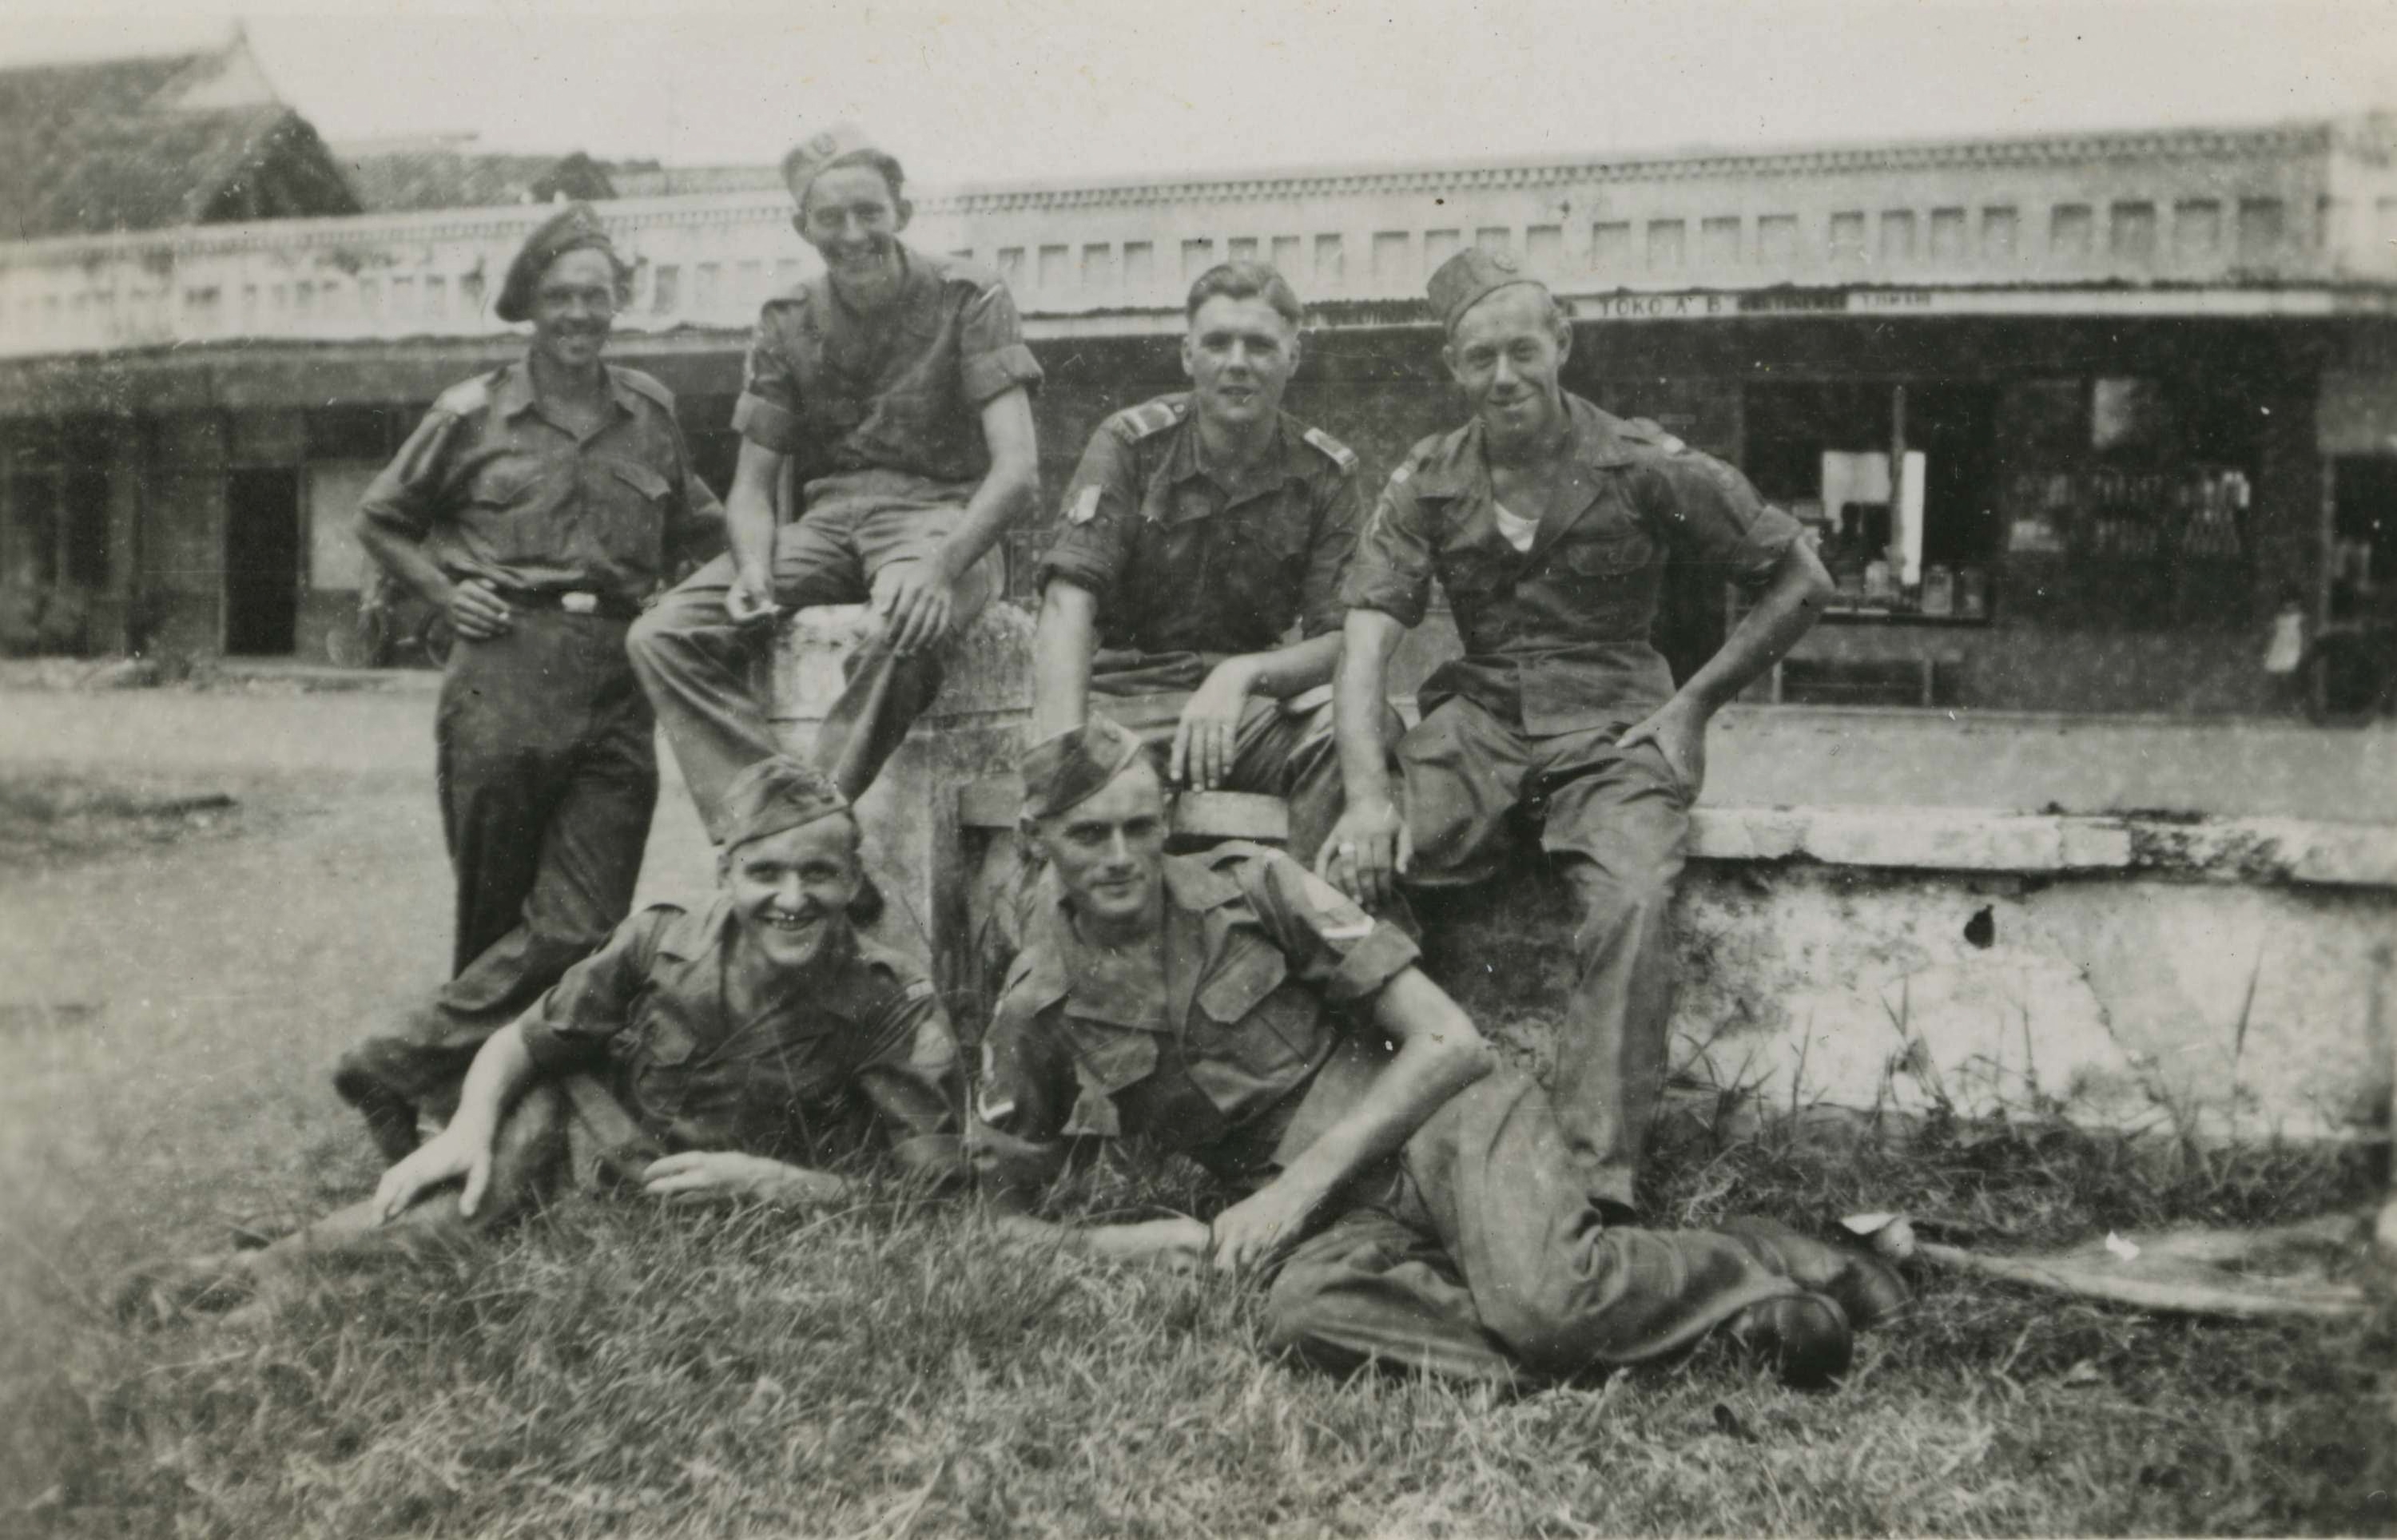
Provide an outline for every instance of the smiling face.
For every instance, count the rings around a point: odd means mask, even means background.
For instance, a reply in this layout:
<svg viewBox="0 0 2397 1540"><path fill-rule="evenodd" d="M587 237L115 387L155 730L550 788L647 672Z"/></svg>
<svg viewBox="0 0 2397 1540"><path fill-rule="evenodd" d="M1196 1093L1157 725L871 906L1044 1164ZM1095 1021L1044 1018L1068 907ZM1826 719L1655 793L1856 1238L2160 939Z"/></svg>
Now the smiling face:
<svg viewBox="0 0 2397 1540"><path fill-rule="evenodd" d="M845 292L870 292L893 284L900 272L896 235L906 227L912 210L905 199L895 197L882 173L870 164L837 165L818 174L804 191L794 224L798 233L817 250L831 275Z"/></svg>
<svg viewBox="0 0 2397 1540"><path fill-rule="evenodd" d="M777 970L805 969L818 962L849 931L848 909L860 893L864 875L858 857L858 829L847 815L836 815L742 843L723 856L720 869L744 944Z"/></svg>
<svg viewBox="0 0 2397 1540"><path fill-rule="evenodd" d="M1067 899L1093 940L1119 940L1145 934L1156 925L1161 908L1162 865L1167 830L1163 785L1149 756L1144 751L1091 797L1036 825L1036 838L1055 870Z"/></svg>
<svg viewBox="0 0 2397 1540"><path fill-rule="evenodd" d="M1275 417L1299 357L1298 330L1265 298L1217 295L1210 296L1192 315L1181 345L1182 365L1193 384L1196 407L1202 420L1241 427Z"/></svg>
<svg viewBox="0 0 2397 1540"><path fill-rule="evenodd" d="M535 350L564 369L581 371L596 364L609 336L617 306L617 276L613 261L605 251L588 247L567 251L551 261L535 285L530 312Z"/></svg>
<svg viewBox="0 0 2397 1540"><path fill-rule="evenodd" d="M1523 442L1551 431L1565 416L1559 374L1570 350L1570 333L1557 323L1547 294L1533 284L1516 284L1492 292L1457 318L1445 354L1453 377L1487 433L1505 441Z"/></svg>

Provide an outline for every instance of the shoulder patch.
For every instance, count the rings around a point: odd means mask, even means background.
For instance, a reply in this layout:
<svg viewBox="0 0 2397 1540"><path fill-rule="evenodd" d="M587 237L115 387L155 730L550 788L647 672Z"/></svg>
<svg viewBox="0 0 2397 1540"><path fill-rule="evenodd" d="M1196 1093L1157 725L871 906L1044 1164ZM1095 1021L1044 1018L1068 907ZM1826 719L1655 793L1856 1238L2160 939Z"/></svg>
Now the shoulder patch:
<svg viewBox="0 0 2397 1540"><path fill-rule="evenodd" d="M1068 525L1077 526L1087 524L1095 517L1103 493L1103 488L1094 483L1082 487L1067 509L1065 518Z"/></svg>
<svg viewBox="0 0 2397 1540"><path fill-rule="evenodd" d="M675 408L676 399L672 391L654 378L639 370L610 365L610 373L623 385L670 412Z"/></svg>
<svg viewBox="0 0 2397 1540"><path fill-rule="evenodd" d="M1126 428L1134 441L1147 438L1172 427L1183 420L1187 409L1185 401L1168 397L1156 399L1127 409L1118 414L1117 420Z"/></svg>
<svg viewBox="0 0 2397 1540"><path fill-rule="evenodd" d="M1685 442L1664 428L1654 419L1643 418L1629 418L1629 425L1638 431L1639 436L1654 445L1668 455L1680 455L1687 452L1688 446Z"/></svg>
<svg viewBox="0 0 2397 1540"><path fill-rule="evenodd" d="M489 376L477 376L444 391L435 403L436 407L453 416L463 417L483 409L490 401Z"/></svg>
<svg viewBox="0 0 2397 1540"><path fill-rule="evenodd" d="M1302 437L1309 445L1334 461L1344 472L1354 472L1359 463L1358 457L1351 449L1319 428L1310 427L1305 432Z"/></svg>

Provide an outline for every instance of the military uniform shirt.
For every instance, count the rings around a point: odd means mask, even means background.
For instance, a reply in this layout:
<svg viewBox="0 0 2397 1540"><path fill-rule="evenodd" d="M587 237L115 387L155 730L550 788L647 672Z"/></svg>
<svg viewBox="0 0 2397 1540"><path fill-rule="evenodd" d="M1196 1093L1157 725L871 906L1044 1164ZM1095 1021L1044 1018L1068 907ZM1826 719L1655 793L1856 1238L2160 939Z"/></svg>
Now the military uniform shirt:
<svg viewBox="0 0 2397 1540"><path fill-rule="evenodd" d="M798 458L801 484L824 475L876 468L906 471L938 481L976 482L990 465L980 419L981 407L1013 388L1038 388L1043 374L1024 342L1014 303L998 274L971 263L902 247L903 288L891 308L869 315L841 301L826 274L818 274L764 306L747 359L744 386L732 420L738 432L765 449Z"/></svg>
<svg viewBox="0 0 2397 1540"><path fill-rule="evenodd" d="M1764 583L1801 531L1793 518L1764 502L1739 471L1691 449L1652 423L1616 419L1577 397L1567 396L1573 433L1570 475L1523 552L1508 543L1498 519L1479 423L1423 440L1388 481L1340 591L1346 606L1384 611L1410 627L1421 622L1435 574L1449 597L1466 653L1426 680L1420 694L1426 713L1448 697L1464 696L1534 735L1631 724L1666 702L1673 690L1669 670L1649 640L1667 556L1694 563L1750 589Z"/></svg>
<svg viewBox="0 0 2397 1540"><path fill-rule="evenodd" d="M1041 564L1039 582L1062 576L1097 598L1097 675L1167 655L1197 655L1207 661L1275 649L1296 621L1308 638L1340 630L1345 614L1338 589L1363 519L1356 456L1334 439L1283 414L1265 461L1239 482L1223 482L1204 465L1198 426L1187 393L1177 392L1112 415L1092 435L1065 498L1056 538Z"/></svg>
<svg viewBox="0 0 2397 1540"><path fill-rule="evenodd" d="M1037 1164L1066 1137L1142 1135L1193 1156L1229 1181L1257 1180L1292 1155L1283 1138L1302 1120L1319 1133L1320 1119L1300 1119L1305 1093L1350 1027L1340 1008L1363 1005L1418 959L1413 943L1279 853L1232 842L1203 854L1165 858L1164 999L1109 986L1073 930L1052 871L1044 882L984 1044L974 1126L977 1162L1005 1182L1010 1162Z"/></svg>
<svg viewBox="0 0 2397 1540"><path fill-rule="evenodd" d="M829 983L788 998L746 1022L731 1018L726 973L736 922L729 899L720 897L701 912L662 904L630 917L601 949L568 972L524 1019L523 1035L532 1058L543 1070L599 1069L640 1126L671 1149L730 1149L815 1166L836 1165L882 1145L908 1170L937 1177L958 1172L961 1076L954 1037L933 986L912 958L859 936Z"/></svg>
<svg viewBox="0 0 2397 1540"><path fill-rule="evenodd" d="M722 511L715 493L692 471L669 391L645 374L607 365L611 409L606 422L585 439L549 416L537 397L529 361L509 365L446 392L360 500L360 518L425 545L427 555L452 579L480 578L507 591L591 591L635 605L655 590L677 555L699 552L721 538Z"/></svg>

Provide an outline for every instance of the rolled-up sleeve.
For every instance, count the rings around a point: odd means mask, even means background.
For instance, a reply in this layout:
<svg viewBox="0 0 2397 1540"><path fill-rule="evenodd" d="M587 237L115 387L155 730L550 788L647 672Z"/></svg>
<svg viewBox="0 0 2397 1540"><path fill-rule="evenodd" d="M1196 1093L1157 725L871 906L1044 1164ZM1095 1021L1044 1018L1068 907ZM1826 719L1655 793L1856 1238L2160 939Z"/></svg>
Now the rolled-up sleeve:
<svg viewBox="0 0 2397 1540"><path fill-rule="evenodd" d="M432 408L392 459L372 480L357 506L360 524L386 530L410 540L422 540L428 533L444 498L453 450L463 418L440 405Z"/></svg>
<svg viewBox="0 0 2397 1540"><path fill-rule="evenodd" d="M856 1074L856 1089L873 1109L896 1162L910 1175L942 1182L962 1177L965 1168L959 1132L964 1082L956 1038L931 983L921 982L909 988L868 1030L872 1044Z"/></svg>
<svg viewBox="0 0 2397 1540"><path fill-rule="evenodd" d="M649 909L624 921L599 949L570 968L520 1019L521 1036L536 1067L550 1073L596 1067L607 1060L610 1040L627 1025L633 1002L645 983L658 927L673 911Z"/></svg>
<svg viewBox="0 0 2397 1540"><path fill-rule="evenodd" d="M1410 486L1411 466L1401 466L1385 487L1361 534L1338 591L1343 609L1371 609L1388 614L1409 628L1420 623L1427 608L1433 568L1432 548L1423 506Z"/></svg>
<svg viewBox="0 0 2397 1540"><path fill-rule="evenodd" d="M1656 468L1654 490L1666 502L1661 522L1682 559L1715 568L1724 578L1751 590L1767 580L1787 551L1801 537L1801 527L1792 516L1765 501L1741 471L1712 456L1688 450L1667 458Z"/></svg>
<svg viewBox="0 0 2397 1540"><path fill-rule="evenodd" d="M1240 866L1239 880L1252 909L1302 980L1318 988L1334 1003L1350 1004L1368 1000L1400 974L1418 963L1419 949L1400 929L1374 918L1335 888L1286 856L1270 851Z"/></svg>
<svg viewBox="0 0 2397 1540"><path fill-rule="evenodd" d="M962 389L967 401L979 407L1015 388L1038 390L1044 374L1024 339L1020 318L1005 284L994 281L980 286L965 305L960 317L959 365Z"/></svg>
<svg viewBox="0 0 2397 1540"><path fill-rule="evenodd" d="M743 438L777 454L795 454L801 445L798 382L791 353L791 330L796 322L797 302L777 300L764 306L745 360L743 392L734 407L733 427Z"/></svg>
<svg viewBox="0 0 2397 1540"><path fill-rule="evenodd" d="M1039 564L1037 580L1043 589L1052 578L1062 578L1104 598L1114 586L1127 558L1139 501L1134 454L1110 424L1104 424L1093 433L1065 494L1054 538Z"/></svg>
<svg viewBox="0 0 2397 1540"><path fill-rule="evenodd" d="M1348 606L1343 600L1342 585L1354 557L1364 519L1361 481L1356 471L1340 468L1330 481L1319 484L1306 575L1302 594L1302 634L1310 638L1340 631Z"/></svg>

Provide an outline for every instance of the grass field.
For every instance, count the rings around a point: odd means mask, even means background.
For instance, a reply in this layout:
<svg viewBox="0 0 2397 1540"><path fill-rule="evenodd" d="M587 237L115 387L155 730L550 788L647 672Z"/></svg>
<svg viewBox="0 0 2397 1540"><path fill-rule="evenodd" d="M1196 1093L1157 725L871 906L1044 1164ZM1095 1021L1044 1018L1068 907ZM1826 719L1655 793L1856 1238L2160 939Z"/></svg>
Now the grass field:
<svg viewBox="0 0 2397 1540"><path fill-rule="evenodd" d="M292 987L245 992L194 978L182 1006L140 1036L44 1029L0 1034L0 1535L846 1535L1658 1533L2386 1533L2397 1527L2397 1441L2390 1437L2397 1324L2237 1326L2163 1320L1948 1277L1924 1279L1915 1312L1868 1337L1844 1388L1801 1397L1714 1347L1682 1363L1593 1383L1505 1398L1403 1377L1340 1381L1264 1359L1253 1292L1213 1280L1101 1269L998 1249L966 1206L890 1201L805 1220L574 1201L477 1254L448 1261L327 1270L227 1319L129 1331L98 1300L113 1270L168 1245L220 1244L224 1220L270 1206L318 1207L360 1193L372 1177L363 1140L312 1075L401 963L438 952L417 936L326 956L316 935L288 917L255 935L218 931L181 956L171 925L108 973L182 979L229 934L275 957ZM1786 1128L1722 1143L1681 1126L1657 1152L1652 1201L1668 1222L1753 1211L1820 1231L1843 1212L1896 1207L1971 1229L1977 1244L2040 1244L2173 1220L2283 1221L2355 1202L2378 1179L2364 1158L2262 1148L2143 1152L2056 1126L1930 1129L1908 1144L1799 1145ZM223 911L212 925L264 924L274 895L307 865L313 814L189 830L87 800L80 833L45 861L45 908L87 902L103 918L150 896ZM1137 1182L1103 1171L1068 1201L1093 1214L1158 1202L1204 1211L1206 1195L1185 1171Z"/></svg>

